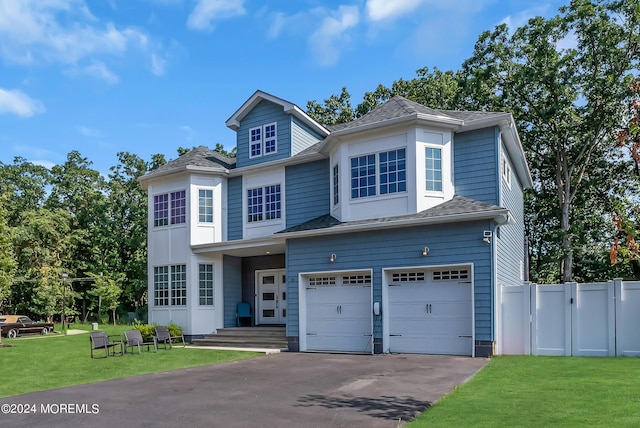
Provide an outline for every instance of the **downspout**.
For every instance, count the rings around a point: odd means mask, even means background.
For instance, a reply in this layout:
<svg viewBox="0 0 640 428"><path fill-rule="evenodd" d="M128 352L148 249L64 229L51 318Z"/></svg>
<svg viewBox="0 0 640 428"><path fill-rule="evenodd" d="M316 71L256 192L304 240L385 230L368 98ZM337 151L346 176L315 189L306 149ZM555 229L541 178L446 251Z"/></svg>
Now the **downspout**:
<svg viewBox="0 0 640 428"><path fill-rule="evenodd" d="M498 268L497 247L498 236L497 231L498 227L495 222L492 222L491 230L493 238L491 242L492 290L492 297L493 303L491 306L492 318L492 354L498 351L499 343L498 345L499 319L500 314L499 301L500 291L499 289L497 273ZM498 127L496 127L497 134L496 137L496 154L496 205L502 206L502 194L501 190L502 186L501 175L502 143L502 133Z"/></svg>

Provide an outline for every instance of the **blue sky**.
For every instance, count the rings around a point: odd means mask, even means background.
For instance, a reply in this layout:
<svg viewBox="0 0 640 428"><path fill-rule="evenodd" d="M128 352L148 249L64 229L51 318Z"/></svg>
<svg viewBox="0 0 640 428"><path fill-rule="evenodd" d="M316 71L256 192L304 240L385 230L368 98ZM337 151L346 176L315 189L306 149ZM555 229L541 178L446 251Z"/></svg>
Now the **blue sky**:
<svg viewBox="0 0 640 428"><path fill-rule="evenodd" d="M355 105L379 84L390 85L399 78L412 79L419 67L458 69L464 59L468 58L480 33L506 21L513 29L535 15L553 16L563 1L524 2L520 0L275 0L266 2L247 0L0 0L0 162L11 163L16 155L45 166L63 163L69 150L77 150L93 163L93 167L106 175L121 151L132 152L149 161L152 153L163 153L169 159L176 158L176 148L220 143L229 149L235 145L235 135L224 123L255 90L259 89L293 102L304 109L308 100L321 101L346 86Z"/></svg>

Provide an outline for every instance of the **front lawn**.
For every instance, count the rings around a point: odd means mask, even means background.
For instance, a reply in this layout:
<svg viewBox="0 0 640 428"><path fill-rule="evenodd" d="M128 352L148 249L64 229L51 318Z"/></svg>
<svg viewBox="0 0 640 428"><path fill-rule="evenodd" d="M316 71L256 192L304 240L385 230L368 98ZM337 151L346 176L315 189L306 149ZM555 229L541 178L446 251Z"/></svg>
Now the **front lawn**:
<svg viewBox="0 0 640 428"><path fill-rule="evenodd" d="M502 356L496 357L470 381L458 388L416 419L409 428L465 426L483 427L596 426L634 427L640 425L640 358L536 357Z"/></svg>
<svg viewBox="0 0 640 428"><path fill-rule="evenodd" d="M0 383L0 397L4 397L48 389L144 374L205 365L254 357L262 354L252 352L182 348L178 346L170 350L159 349L157 353L144 351L140 354L133 354L104 358L104 352L93 352L98 358L91 359L89 333L73 335L54 334L46 336L26 336L15 339L2 339L2 345L13 345L13 347L0 347L0 372L2 376ZM109 334L120 334L132 326L99 326ZM71 328L89 329L90 326L75 325Z"/></svg>

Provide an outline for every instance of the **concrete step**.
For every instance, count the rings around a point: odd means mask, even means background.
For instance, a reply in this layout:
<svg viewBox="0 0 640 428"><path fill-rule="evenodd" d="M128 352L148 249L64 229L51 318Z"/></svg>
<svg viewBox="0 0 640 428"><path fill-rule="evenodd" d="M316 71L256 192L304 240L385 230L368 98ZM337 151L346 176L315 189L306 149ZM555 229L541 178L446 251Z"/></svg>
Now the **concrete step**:
<svg viewBox="0 0 640 428"><path fill-rule="evenodd" d="M193 344L199 346L210 346L240 348L257 348L286 349L288 346L285 329L284 327L264 327L239 327L218 329L216 334L206 334L203 339L194 339Z"/></svg>

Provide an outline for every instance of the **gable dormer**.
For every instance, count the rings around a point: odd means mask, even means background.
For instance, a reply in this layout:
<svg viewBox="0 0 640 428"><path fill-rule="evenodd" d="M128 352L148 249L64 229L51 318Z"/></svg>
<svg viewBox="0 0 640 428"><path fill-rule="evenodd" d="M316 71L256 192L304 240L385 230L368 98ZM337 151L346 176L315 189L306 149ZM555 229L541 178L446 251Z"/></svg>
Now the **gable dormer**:
<svg viewBox="0 0 640 428"><path fill-rule="evenodd" d="M290 102L261 91L256 91L226 122L227 127L236 131L237 163L238 168L269 162L294 156L325 138L330 133L325 128L310 117L294 104Z"/></svg>

